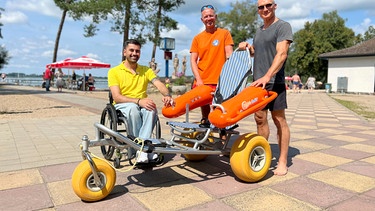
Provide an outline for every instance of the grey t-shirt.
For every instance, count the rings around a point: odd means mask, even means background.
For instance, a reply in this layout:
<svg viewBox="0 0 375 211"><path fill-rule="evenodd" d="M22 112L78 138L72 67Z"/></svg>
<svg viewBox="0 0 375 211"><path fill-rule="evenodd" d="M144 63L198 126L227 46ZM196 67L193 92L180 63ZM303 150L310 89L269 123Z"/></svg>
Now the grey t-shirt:
<svg viewBox="0 0 375 211"><path fill-rule="evenodd" d="M276 43L286 40L293 41L293 36L291 27L289 23L280 19L267 28L268 29L262 30L263 26L257 29L256 33L254 37L253 44L255 52L254 57L254 81L264 76L267 72L273 61L276 54ZM278 72L268 83L285 83L285 76L284 71L286 60L282 67Z"/></svg>

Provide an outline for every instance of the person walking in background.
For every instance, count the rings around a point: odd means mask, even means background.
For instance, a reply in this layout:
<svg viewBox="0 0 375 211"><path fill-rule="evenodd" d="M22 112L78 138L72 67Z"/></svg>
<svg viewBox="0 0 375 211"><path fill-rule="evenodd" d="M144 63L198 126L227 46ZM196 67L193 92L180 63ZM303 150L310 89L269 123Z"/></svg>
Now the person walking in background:
<svg viewBox="0 0 375 211"><path fill-rule="evenodd" d="M222 68L226 60L229 58L233 51L233 45L234 45L232 37L229 31L225 29L217 28L216 25L217 15L215 9L212 5L206 5L201 7L201 20L205 27L204 31L195 36L192 42L190 50L191 55L190 58L191 68L195 79L192 85L193 88L203 85L208 85L215 89L217 85ZM203 125L208 122L208 115L210 111L210 105L205 105L201 107L202 121Z"/></svg>
<svg viewBox="0 0 375 211"><path fill-rule="evenodd" d="M310 93L311 92L315 89L315 81L316 81L315 77L311 76L307 79L307 80L306 84L308 88L308 92Z"/></svg>
<svg viewBox="0 0 375 211"><path fill-rule="evenodd" d="M275 12L277 8L277 4L272 0L258 0L258 14L263 20L263 25L258 28L254 37L253 46L246 42L239 43L239 48L244 49L248 47L252 56L254 56L254 81L250 86L259 86L267 90L276 92L278 95L276 99L267 105L264 110L256 112L254 116L257 126L257 132L268 140L269 138L270 130L267 118L267 110L269 109L271 113L273 121L277 129L277 136L280 153L277 167L274 171L275 175L286 175L288 170L287 163L288 153L290 138L290 132L285 115L285 109L287 108L286 93L284 69L287 58L288 49L293 40L292 30L290 24L276 17Z"/></svg>
<svg viewBox="0 0 375 211"><path fill-rule="evenodd" d="M45 71L44 74L44 79L46 83L45 84L46 91L50 91L50 85L52 77L52 71L51 71L49 66L48 66Z"/></svg>
<svg viewBox="0 0 375 211"><path fill-rule="evenodd" d="M55 75L57 79L56 82L56 86L58 90L58 92L62 92L62 89L64 85L64 81L63 79L64 73L63 73L61 68L59 68L57 73Z"/></svg>
<svg viewBox="0 0 375 211"><path fill-rule="evenodd" d="M296 72L292 77L293 91L295 93L299 93L300 91L300 84L302 84L300 77Z"/></svg>
<svg viewBox="0 0 375 211"><path fill-rule="evenodd" d="M149 67L137 64L141 54L141 44L136 40L129 40L125 42L123 53L126 59L119 65L110 69L108 72L108 85L112 94L115 108L121 111L126 118L129 129L127 132L131 135L145 139L150 138L157 119L157 110L155 102L147 96L147 88L150 81L159 91L163 96L162 100L165 106L169 105L173 102L170 93L164 83L159 80L153 70ZM151 159L153 160L157 158L157 155L152 153L148 154L140 151L137 160L138 163L147 163Z"/></svg>
<svg viewBox="0 0 375 211"><path fill-rule="evenodd" d="M72 90L74 86L77 85L77 77L75 72L73 69L72 75L71 88Z"/></svg>

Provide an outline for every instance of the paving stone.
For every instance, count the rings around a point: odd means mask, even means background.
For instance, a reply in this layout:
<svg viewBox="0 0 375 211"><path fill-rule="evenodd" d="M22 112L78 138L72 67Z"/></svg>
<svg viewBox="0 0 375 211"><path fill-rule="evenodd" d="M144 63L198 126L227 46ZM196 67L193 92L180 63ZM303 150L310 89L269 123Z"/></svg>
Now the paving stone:
<svg viewBox="0 0 375 211"><path fill-rule="evenodd" d="M362 193L372 189L373 188L375 188L375 179L365 176L341 170L335 169L328 169L320 172L314 173L310 175L308 175L308 177L316 180L321 181L334 186L355 192L360 193Z"/></svg>

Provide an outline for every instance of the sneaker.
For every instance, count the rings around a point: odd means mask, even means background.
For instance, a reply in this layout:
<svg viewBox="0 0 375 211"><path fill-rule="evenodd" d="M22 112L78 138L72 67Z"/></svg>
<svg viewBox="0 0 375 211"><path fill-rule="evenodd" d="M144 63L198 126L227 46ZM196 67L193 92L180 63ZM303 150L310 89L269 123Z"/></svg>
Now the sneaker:
<svg viewBox="0 0 375 211"><path fill-rule="evenodd" d="M158 155L154 153L148 153L148 160L153 160L154 161L158 159Z"/></svg>
<svg viewBox="0 0 375 211"><path fill-rule="evenodd" d="M148 163L149 159L148 158L148 153L143 152L139 151L137 151L137 163Z"/></svg>

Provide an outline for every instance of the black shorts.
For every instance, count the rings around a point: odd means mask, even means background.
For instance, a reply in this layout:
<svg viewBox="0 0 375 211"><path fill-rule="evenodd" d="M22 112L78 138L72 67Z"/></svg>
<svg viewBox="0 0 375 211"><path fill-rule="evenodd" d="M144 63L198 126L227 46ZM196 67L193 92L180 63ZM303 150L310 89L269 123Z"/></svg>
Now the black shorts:
<svg viewBox="0 0 375 211"><path fill-rule="evenodd" d="M273 84L269 83L271 84L266 84L266 90L276 92L278 95L275 99L268 104L263 110L267 110L267 109L271 111L278 110L283 110L287 108L286 91L286 89L285 84Z"/></svg>

